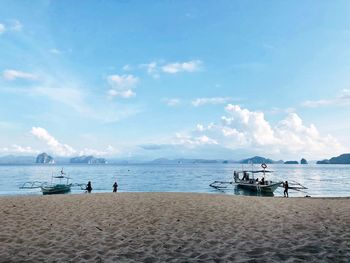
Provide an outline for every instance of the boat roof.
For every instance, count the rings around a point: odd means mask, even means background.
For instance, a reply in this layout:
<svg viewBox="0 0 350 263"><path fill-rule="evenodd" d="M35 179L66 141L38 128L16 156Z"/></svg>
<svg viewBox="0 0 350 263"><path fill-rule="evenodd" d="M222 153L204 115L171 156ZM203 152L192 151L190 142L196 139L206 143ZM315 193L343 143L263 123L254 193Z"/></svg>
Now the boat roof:
<svg viewBox="0 0 350 263"><path fill-rule="evenodd" d="M274 171L268 170L244 170L242 171L235 171L238 173L245 173L243 172L252 173L271 173Z"/></svg>
<svg viewBox="0 0 350 263"><path fill-rule="evenodd" d="M53 176L53 178L65 178L70 179L70 177L66 177L66 176L61 175L59 176Z"/></svg>

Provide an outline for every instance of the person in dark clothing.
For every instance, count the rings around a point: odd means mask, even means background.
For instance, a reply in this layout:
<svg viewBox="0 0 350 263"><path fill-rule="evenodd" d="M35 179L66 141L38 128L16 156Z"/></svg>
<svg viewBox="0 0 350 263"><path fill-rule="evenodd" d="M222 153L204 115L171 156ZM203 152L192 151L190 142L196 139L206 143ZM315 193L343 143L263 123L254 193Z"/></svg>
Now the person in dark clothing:
<svg viewBox="0 0 350 263"><path fill-rule="evenodd" d="M92 190L91 181L88 181L86 188L86 191L89 193L91 193Z"/></svg>
<svg viewBox="0 0 350 263"><path fill-rule="evenodd" d="M286 182L283 184L285 190L284 191L284 197L289 197L288 194L288 181L284 181Z"/></svg>
<svg viewBox="0 0 350 263"><path fill-rule="evenodd" d="M260 184L263 185L265 184L265 181L264 176L261 180Z"/></svg>
<svg viewBox="0 0 350 263"><path fill-rule="evenodd" d="M116 181L115 182L113 185L113 192L117 192L118 185Z"/></svg>

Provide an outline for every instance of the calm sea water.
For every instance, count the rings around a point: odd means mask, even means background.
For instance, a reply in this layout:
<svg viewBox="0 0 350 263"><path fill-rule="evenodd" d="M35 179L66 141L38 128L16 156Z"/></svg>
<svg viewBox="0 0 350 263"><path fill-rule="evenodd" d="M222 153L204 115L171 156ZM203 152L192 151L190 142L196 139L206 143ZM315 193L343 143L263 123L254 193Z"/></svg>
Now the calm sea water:
<svg viewBox="0 0 350 263"><path fill-rule="evenodd" d="M156 165L146 164L144 165L63 165L59 166L53 165L0 165L0 195L41 195L40 189L23 190L18 188L26 181L46 181L50 182L52 174L58 174L62 167L67 174L72 177L72 183L83 183L92 182L93 192L111 192L113 183L117 179L119 186L118 191L123 192L186 192L209 193L236 194L251 194L237 189L233 187L225 192L221 192L210 187L209 184L216 180L227 181L232 180L232 174L234 169L239 170L243 167L237 164L189 164L167 165ZM306 194L316 197L350 196L350 165L273 165L269 166L274 172L265 179L280 181L280 180L297 181L308 188L305 193L290 191L290 196L305 196ZM275 192L275 196L283 196L283 189L280 188ZM84 193L79 187L72 189L72 193ZM250 170L251 166L244 167ZM261 168L257 164L255 168Z"/></svg>

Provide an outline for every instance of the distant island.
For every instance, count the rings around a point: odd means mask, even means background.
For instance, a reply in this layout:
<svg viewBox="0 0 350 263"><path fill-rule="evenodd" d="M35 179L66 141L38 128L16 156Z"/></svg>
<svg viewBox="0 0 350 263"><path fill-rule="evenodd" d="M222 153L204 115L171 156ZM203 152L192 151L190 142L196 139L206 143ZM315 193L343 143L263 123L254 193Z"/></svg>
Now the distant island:
<svg viewBox="0 0 350 263"><path fill-rule="evenodd" d="M284 164L299 164L299 162L297 161L285 161Z"/></svg>
<svg viewBox="0 0 350 263"><path fill-rule="evenodd" d="M75 157L70 159L70 163L73 164L105 164L108 162L103 158L96 158L93 156L78 156L80 157Z"/></svg>
<svg viewBox="0 0 350 263"><path fill-rule="evenodd" d="M341 154L341 155L337 157L333 157L330 159L326 159L319 161L316 162L316 164L350 164L350 153L345 153L347 154Z"/></svg>
<svg viewBox="0 0 350 263"><path fill-rule="evenodd" d="M307 160L304 158L303 157L300 161L300 164L308 164Z"/></svg>
<svg viewBox="0 0 350 263"><path fill-rule="evenodd" d="M246 164L263 164L261 163L271 164L276 163L276 162L270 159L264 158L265 157L256 156L251 158L241 160L239 163Z"/></svg>
<svg viewBox="0 0 350 263"><path fill-rule="evenodd" d="M53 158L49 155L45 153L42 153L38 155L36 159L36 163L39 164L54 164L55 162Z"/></svg>

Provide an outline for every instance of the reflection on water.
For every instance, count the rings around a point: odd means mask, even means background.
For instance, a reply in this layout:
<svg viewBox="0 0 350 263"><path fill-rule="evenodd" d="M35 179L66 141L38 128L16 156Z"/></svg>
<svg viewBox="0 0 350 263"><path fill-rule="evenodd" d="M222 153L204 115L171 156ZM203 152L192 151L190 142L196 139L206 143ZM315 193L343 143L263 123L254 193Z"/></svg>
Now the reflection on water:
<svg viewBox="0 0 350 263"><path fill-rule="evenodd" d="M119 185L118 191L125 192L188 192L211 193L222 193L236 195L261 195L261 194L244 190L233 187L223 192L214 189L208 185L216 180L223 181L233 181L233 170L242 170L241 164L189 164L159 165L149 164L147 165L64 165L63 167L66 173L71 177L73 183L83 183L92 182L93 192L112 192L112 185L116 179ZM296 181L309 188L306 192L300 192L290 191L290 196L304 196L307 194L313 196L350 196L350 165L285 165L272 165L268 168L276 171L266 176L265 180L282 181ZM57 173L61 170L62 166L52 165L30 165L12 166L0 165L0 195L23 194L41 194L40 189L20 190L18 187L27 181L50 181L52 173ZM279 188L274 192L274 196L283 196L283 189ZM79 187L72 189L72 193L82 193Z"/></svg>

